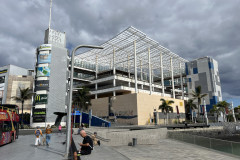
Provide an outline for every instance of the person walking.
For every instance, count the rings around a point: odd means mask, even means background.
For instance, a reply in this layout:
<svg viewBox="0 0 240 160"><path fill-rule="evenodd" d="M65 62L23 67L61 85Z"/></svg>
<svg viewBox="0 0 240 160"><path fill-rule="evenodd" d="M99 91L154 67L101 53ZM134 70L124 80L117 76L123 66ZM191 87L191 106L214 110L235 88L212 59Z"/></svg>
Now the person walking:
<svg viewBox="0 0 240 160"><path fill-rule="evenodd" d="M39 126L37 126L37 129L35 131L35 135L36 137L35 142L35 146L37 146L41 144L40 141L40 136L44 136L42 134L42 132Z"/></svg>
<svg viewBox="0 0 240 160"><path fill-rule="evenodd" d="M48 147L51 139L51 134L52 136L51 132L52 134L52 130L49 124L48 124L45 132L46 134L46 144Z"/></svg>
<svg viewBox="0 0 240 160"><path fill-rule="evenodd" d="M62 131L62 126L60 124L58 127L59 133L61 133L62 135L61 129Z"/></svg>

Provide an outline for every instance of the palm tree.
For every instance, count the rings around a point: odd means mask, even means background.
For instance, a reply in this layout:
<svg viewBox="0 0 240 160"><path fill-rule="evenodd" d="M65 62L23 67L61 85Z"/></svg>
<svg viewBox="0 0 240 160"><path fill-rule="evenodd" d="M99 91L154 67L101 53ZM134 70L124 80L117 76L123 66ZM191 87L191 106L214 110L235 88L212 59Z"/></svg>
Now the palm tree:
<svg viewBox="0 0 240 160"><path fill-rule="evenodd" d="M223 113L224 112L224 108L220 107L216 106L218 105L213 105L213 107L214 108L210 109L210 113L216 113L217 115L217 120L218 122L218 117L221 113L222 112Z"/></svg>
<svg viewBox="0 0 240 160"><path fill-rule="evenodd" d="M197 86L199 87L196 87L196 91L192 91L191 95L194 97L191 99L196 100L197 98L198 104L198 118L200 114L200 106L202 102L202 97L203 99L206 95L207 97L207 94L202 94L201 91L201 86Z"/></svg>
<svg viewBox="0 0 240 160"><path fill-rule="evenodd" d="M217 107L220 107L222 109L224 120L225 122L226 118L225 120L226 111L229 107L230 105L231 104L225 101L221 101L217 103Z"/></svg>
<svg viewBox="0 0 240 160"><path fill-rule="evenodd" d="M166 99L161 99L159 100L163 102L161 103L163 104L159 105L159 109L161 109L163 113L167 115L167 123L164 124L168 124L168 114L170 111L173 112L173 107L171 106L169 106L175 102L171 100L169 101L164 100Z"/></svg>
<svg viewBox="0 0 240 160"><path fill-rule="evenodd" d="M78 90L74 96L73 101L73 103L78 104L80 110L87 111L89 106L91 106L91 99L89 95L89 89L85 87L79 87L77 88L82 88Z"/></svg>
<svg viewBox="0 0 240 160"><path fill-rule="evenodd" d="M25 100L31 99L33 94L31 90L32 89L26 88L27 89L22 89L19 87L20 92L20 96L18 96L10 97L19 102L21 102L22 106L22 118L21 125L23 128L23 112L24 104Z"/></svg>
<svg viewBox="0 0 240 160"><path fill-rule="evenodd" d="M240 111L240 104L239 106L234 108L234 111L235 113L239 113Z"/></svg>
<svg viewBox="0 0 240 160"><path fill-rule="evenodd" d="M82 112L84 111L88 111L89 106L91 106L91 99L89 95L89 89L85 87L76 87L78 88L82 88L78 90L77 90L76 94L75 94L73 99L73 103L78 104L78 108L79 108L81 112L80 118L80 122L81 124L82 116Z"/></svg>
<svg viewBox="0 0 240 160"><path fill-rule="evenodd" d="M193 110L196 109L197 109L197 108L196 104L193 103L193 99L189 99L186 104L185 107L190 111L191 109L191 113L192 121L193 123Z"/></svg>

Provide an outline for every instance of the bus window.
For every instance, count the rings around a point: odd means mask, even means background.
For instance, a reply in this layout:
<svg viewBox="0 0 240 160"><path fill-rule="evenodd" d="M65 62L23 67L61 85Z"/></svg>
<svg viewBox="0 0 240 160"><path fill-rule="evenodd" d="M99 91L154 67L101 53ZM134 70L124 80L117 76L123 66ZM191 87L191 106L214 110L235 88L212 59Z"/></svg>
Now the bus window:
<svg viewBox="0 0 240 160"><path fill-rule="evenodd" d="M4 121L3 126L3 132L8 132L12 130L12 126L10 121Z"/></svg>

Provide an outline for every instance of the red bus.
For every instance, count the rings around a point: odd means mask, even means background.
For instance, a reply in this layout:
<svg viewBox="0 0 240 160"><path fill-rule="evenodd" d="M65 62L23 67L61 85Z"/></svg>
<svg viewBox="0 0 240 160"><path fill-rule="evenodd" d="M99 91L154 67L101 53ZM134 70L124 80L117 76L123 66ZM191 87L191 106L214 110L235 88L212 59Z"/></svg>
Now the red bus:
<svg viewBox="0 0 240 160"><path fill-rule="evenodd" d="M19 117L18 112L19 114L19 110L18 106L14 105L2 104L0 104L0 146L1 146L8 143L15 141L18 137L19 129Z"/></svg>

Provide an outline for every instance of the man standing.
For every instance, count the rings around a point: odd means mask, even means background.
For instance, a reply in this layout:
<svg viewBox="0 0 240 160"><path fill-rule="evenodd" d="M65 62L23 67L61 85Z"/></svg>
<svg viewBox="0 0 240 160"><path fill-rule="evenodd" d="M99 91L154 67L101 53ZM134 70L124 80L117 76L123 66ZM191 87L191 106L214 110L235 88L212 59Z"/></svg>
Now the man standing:
<svg viewBox="0 0 240 160"><path fill-rule="evenodd" d="M38 126L36 130L35 131L35 135L36 137L35 142L35 146L40 145L40 135L43 136L42 133L42 132L39 126Z"/></svg>
<svg viewBox="0 0 240 160"><path fill-rule="evenodd" d="M91 154L91 150L93 149L93 143L92 139L88 136L87 135L85 131L83 129L82 131L81 129L80 134L83 138L83 142L78 144L82 147L81 148L79 151L78 155L86 155Z"/></svg>

